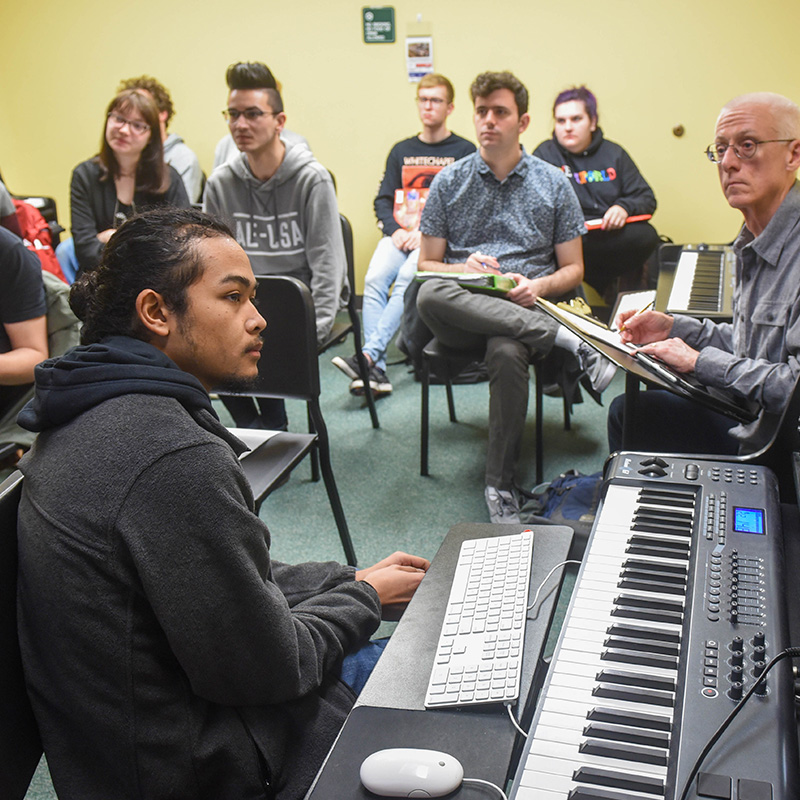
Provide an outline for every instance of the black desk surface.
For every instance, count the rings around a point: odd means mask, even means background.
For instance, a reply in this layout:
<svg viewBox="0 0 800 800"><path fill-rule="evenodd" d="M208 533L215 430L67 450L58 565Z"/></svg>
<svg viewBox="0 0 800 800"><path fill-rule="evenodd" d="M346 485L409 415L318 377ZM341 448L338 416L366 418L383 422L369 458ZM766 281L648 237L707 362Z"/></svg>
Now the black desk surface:
<svg viewBox="0 0 800 800"><path fill-rule="evenodd" d="M425 578L408 607L308 795L308 800L343 800L351 798L375 798L359 782L360 763L374 751L391 747L418 747L448 752L461 761L466 775L505 785L517 738L505 707L496 705L464 709L424 710L424 699L461 543L467 539L515 533L530 527L535 533L530 597L556 563L566 560L573 536L572 530L566 527L474 524L458 524L448 532ZM562 570L557 572L541 592L538 613L527 622L522 677L523 695L514 710L517 717L529 702L528 690L539 683L545 671L540 658L561 584ZM462 800L486 798L488 788L467 784L447 797ZM523 728L533 711L533 702L523 716Z"/></svg>

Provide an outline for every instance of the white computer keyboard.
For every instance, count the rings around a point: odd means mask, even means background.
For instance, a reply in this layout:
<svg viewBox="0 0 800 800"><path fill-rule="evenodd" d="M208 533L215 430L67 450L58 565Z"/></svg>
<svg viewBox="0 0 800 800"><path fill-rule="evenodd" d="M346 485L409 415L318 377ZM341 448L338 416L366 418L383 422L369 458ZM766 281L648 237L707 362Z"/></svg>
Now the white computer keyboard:
<svg viewBox="0 0 800 800"><path fill-rule="evenodd" d="M534 534L531 530L517 534L465 541L461 548L425 700L426 708L516 701L520 690L520 676Z"/></svg>

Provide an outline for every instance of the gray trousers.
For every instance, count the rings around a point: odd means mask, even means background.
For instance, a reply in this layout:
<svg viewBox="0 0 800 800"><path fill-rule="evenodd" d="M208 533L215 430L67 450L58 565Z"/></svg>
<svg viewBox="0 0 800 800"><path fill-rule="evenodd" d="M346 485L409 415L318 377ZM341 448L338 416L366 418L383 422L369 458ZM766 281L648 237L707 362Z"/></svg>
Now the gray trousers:
<svg viewBox="0 0 800 800"><path fill-rule="evenodd" d="M417 300L419 315L443 345L458 350L485 350L490 392L488 446L485 476L486 485L504 489L511 489L520 452L529 398L529 365L533 359L546 356L552 348L558 324L540 310L525 308L502 298L470 292L449 279L429 279L422 285Z"/></svg>

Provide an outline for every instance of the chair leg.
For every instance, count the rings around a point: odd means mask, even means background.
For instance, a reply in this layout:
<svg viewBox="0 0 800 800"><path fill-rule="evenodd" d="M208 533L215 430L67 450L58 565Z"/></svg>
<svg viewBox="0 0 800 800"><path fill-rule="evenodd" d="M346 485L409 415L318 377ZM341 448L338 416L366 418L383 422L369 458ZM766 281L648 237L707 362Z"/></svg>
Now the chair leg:
<svg viewBox="0 0 800 800"><path fill-rule="evenodd" d="M357 559L333 473L330 457L330 449L327 429L320 413L313 414L315 418L314 423L318 437L316 451L318 448L321 469L323 478L343 549L345 554L347 563L352 566L357 566Z"/></svg>
<svg viewBox="0 0 800 800"><path fill-rule="evenodd" d="M535 426L536 451L535 456L535 464L536 486L543 482L543 390L540 370L538 364L534 365L535 385L535 411L536 415Z"/></svg>
<svg viewBox="0 0 800 800"><path fill-rule="evenodd" d="M563 398L564 424L564 431L571 431L571 415L569 399L565 395Z"/></svg>
<svg viewBox="0 0 800 800"><path fill-rule="evenodd" d="M312 482L318 482L320 479L320 470L319 455L316 448L312 448L310 455L311 469L311 478ZM311 404L310 401L307 405L307 413L309 433L317 433L311 411Z"/></svg>
<svg viewBox="0 0 800 800"><path fill-rule="evenodd" d="M429 399L430 377L430 361L423 354L422 363L421 402L420 433L420 474L423 476L429 476L428 459L429 433Z"/></svg>
<svg viewBox="0 0 800 800"><path fill-rule="evenodd" d="M355 353L364 387L364 395L366 399L371 419L372 427L377 430L380 426L375 403L375 399L369 384L369 370L362 349L362 345L361 324L351 298L348 308L352 326L355 345Z"/></svg>
<svg viewBox="0 0 800 800"><path fill-rule="evenodd" d="M450 421L457 424L457 420L455 408L452 382L448 373L446 377L446 389L448 408Z"/></svg>

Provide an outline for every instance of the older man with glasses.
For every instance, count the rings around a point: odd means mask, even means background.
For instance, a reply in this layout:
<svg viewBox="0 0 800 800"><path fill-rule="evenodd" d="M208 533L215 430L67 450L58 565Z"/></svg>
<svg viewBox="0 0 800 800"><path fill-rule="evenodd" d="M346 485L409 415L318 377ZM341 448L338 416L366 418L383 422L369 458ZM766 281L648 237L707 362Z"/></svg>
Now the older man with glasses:
<svg viewBox="0 0 800 800"><path fill-rule="evenodd" d="M749 407L759 415L754 422L743 426L667 392L646 392L638 398L633 441L625 446L641 450L731 454L756 451L771 439L800 372L800 188L795 176L800 165L800 108L782 95L756 92L738 97L724 106L717 120L715 141L705 150L709 160L717 165L722 190L730 206L741 211L745 222L733 245L737 260L733 322L720 323L651 311L633 316L624 313L616 322L625 324L622 340L642 345L642 351L659 359L678 372L693 376L699 383ZM612 451L621 448L623 398L619 397L612 404L609 416L609 444Z"/></svg>

